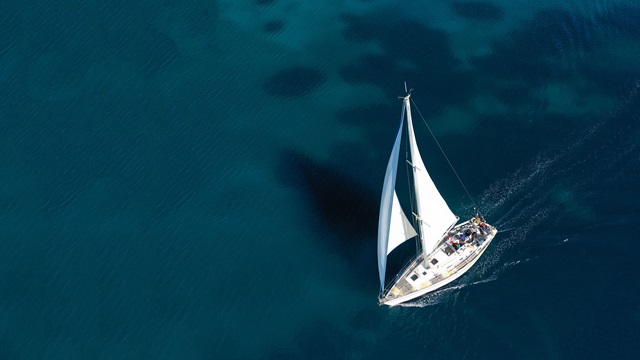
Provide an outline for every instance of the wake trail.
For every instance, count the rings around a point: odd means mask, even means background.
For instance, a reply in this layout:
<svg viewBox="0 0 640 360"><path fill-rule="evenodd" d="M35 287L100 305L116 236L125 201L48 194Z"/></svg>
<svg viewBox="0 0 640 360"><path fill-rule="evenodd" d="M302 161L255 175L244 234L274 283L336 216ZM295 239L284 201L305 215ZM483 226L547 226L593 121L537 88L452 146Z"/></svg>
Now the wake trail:
<svg viewBox="0 0 640 360"><path fill-rule="evenodd" d="M485 283L493 281L497 279L497 277L490 277L490 278L448 287L443 289L437 290L422 297L416 300L416 301L399 304L398 306L405 307L416 307L421 308L436 305L448 299L451 294L458 293L455 291L467 287Z"/></svg>

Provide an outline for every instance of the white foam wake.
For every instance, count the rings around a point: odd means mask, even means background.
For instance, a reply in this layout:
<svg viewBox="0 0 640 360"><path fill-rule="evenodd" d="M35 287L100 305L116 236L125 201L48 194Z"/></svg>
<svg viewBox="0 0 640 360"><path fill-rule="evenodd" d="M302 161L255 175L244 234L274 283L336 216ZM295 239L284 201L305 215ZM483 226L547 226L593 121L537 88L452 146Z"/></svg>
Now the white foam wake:
<svg viewBox="0 0 640 360"><path fill-rule="evenodd" d="M457 294L457 290L459 290L467 287L485 283L496 280L498 276L493 276L486 279L470 282L448 287L435 291L424 296L414 301L405 303L399 304L399 306L404 307L423 307L432 306L440 303L448 299L453 295Z"/></svg>

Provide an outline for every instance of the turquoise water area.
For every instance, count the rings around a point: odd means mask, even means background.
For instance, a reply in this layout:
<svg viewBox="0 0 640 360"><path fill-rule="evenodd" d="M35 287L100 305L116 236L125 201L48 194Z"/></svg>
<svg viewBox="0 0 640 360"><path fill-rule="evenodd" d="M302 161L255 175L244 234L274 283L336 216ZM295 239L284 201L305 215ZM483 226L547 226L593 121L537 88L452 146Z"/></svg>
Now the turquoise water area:
<svg viewBox="0 0 640 360"><path fill-rule="evenodd" d="M417 1L361 0L310 2L290 0L166 0L154 1L92 0L29 0L0 2L0 359L360 359L393 358L541 359L634 358L640 331L640 308L634 278L639 257L633 242L637 238L640 114L640 5L631 0L515 1ZM380 188L400 113L403 80L409 83L418 110L427 120L481 211L501 230L485 255L469 273L444 289L401 307L379 307L375 251ZM473 214L472 205L420 120L415 128L425 162L450 207L463 218ZM398 268L413 248L400 248L389 261Z"/></svg>

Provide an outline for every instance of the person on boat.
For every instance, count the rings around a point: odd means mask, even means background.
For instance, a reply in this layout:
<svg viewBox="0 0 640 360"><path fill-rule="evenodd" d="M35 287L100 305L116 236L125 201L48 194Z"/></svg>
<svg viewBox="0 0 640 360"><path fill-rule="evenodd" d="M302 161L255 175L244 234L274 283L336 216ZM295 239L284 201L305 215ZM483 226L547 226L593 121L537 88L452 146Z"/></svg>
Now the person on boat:
<svg viewBox="0 0 640 360"><path fill-rule="evenodd" d="M463 247L467 244L471 244L473 240L473 239L469 233L465 232L460 235L460 238L457 244L457 248L455 249L459 249Z"/></svg>
<svg viewBox="0 0 640 360"><path fill-rule="evenodd" d="M485 235L486 233L486 225L484 221L483 221L479 223L479 230L482 235Z"/></svg>
<svg viewBox="0 0 640 360"><path fill-rule="evenodd" d="M448 241L451 246L456 250L460 249L463 244L459 238L457 237L459 236L455 236L448 240Z"/></svg>

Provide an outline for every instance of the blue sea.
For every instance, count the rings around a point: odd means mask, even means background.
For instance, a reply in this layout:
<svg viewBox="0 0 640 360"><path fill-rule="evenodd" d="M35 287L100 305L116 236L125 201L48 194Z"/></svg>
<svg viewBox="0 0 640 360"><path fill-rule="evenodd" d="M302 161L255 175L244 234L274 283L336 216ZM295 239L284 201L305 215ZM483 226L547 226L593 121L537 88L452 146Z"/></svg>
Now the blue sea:
<svg viewBox="0 0 640 360"><path fill-rule="evenodd" d="M640 328L638 220L640 213L640 3L634 0L507 1L363 0L325 1L267 0L8 0L0 2L0 359L638 359ZM452 209L464 219L473 215L474 203L500 231L481 260L463 277L434 293L400 307L378 306L377 225L382 180L399 121L404 80L413 90L412 97L474 200L466 195L414 109L418 139L427 168ZM399 250L389 265L399 267L412 249Z"/></svg>

